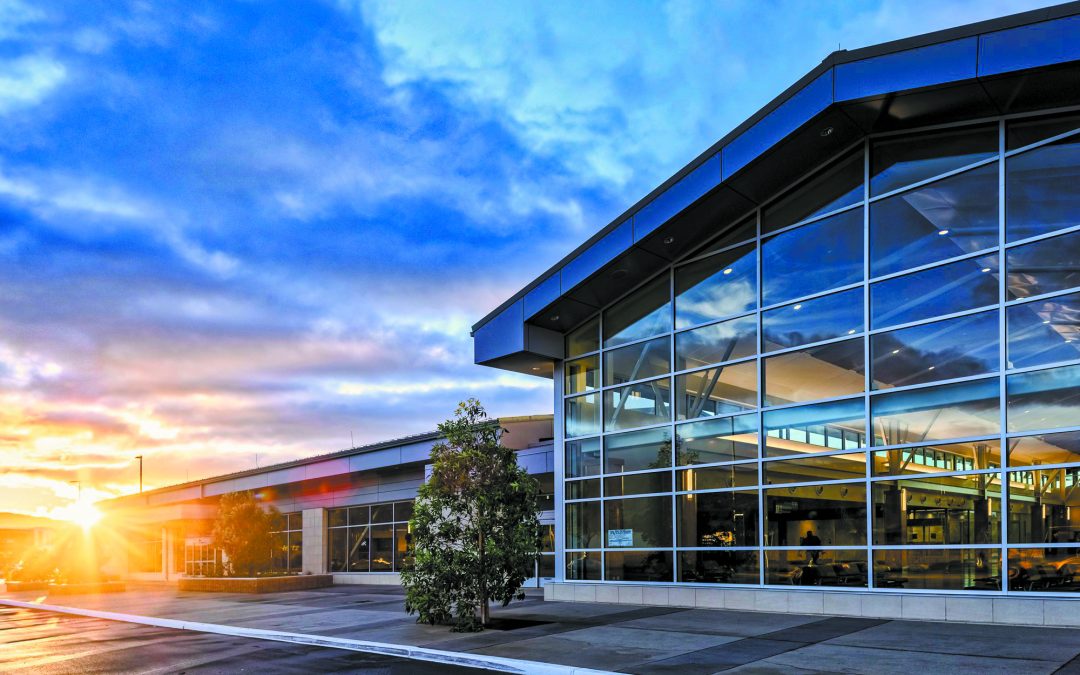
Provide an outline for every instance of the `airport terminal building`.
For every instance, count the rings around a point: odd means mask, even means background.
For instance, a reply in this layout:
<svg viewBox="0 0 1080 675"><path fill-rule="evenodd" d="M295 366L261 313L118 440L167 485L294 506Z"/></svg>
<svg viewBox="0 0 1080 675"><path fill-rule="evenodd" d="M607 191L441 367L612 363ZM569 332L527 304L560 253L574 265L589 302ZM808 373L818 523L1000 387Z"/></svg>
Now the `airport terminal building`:
<svg viewBox="0 0 1080 675"><path fill-rule="evenodd" d="M555 579L546 589L550 598L1047 624L1080 610L1080 580L1080 2L857 50L835 52L786 91L473 327L476 363L554 379Z"/></svg>

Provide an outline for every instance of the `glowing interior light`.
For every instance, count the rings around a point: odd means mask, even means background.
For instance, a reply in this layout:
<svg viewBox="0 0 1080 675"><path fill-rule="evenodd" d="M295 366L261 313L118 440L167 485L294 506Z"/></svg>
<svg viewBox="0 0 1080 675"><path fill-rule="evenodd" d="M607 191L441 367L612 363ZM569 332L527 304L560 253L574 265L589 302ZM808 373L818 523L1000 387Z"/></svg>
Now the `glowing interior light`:
<svg viewBox="0 0 1080 675"><path fill-rule="evenodd" d="M943 229L938 231L938 235L943 236L949 234L949 230L947 229Z"/></svg>
<svg viewBox="0 0 1080 675"><path fill-rule="evenodd" d="M725 275L731 274L733 270L732 268L728 268L724 270L723 273Z"/></svg>
<svg viewBox="0 0 1080 675"><path fill-rule="evenodd" d="M892 351L892 355L893 353L894 355L899 353L900 349L896 349Z"/></svg>
<svg viewBox="0 0 1080 675"><path fill-rule="evenodd" d="M991 270L991 269L987 267L988 268L982 268L981 272L982 271L984 273L990 272Z"/></svg>
<svg viewBox="0 0 1080 675"><path fill-rule="evenodd" d="M797 311L797 310L801 310L802 306L801 304L797 304L792 308Z"/></svg>

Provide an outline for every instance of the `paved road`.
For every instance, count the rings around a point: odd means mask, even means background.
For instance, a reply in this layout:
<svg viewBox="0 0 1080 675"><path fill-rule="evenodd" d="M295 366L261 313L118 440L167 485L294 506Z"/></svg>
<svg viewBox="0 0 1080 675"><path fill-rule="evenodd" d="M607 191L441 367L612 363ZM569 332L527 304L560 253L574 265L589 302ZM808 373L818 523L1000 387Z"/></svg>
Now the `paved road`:
<svg viewBox="0 0 1080 675"><path fill-rule="evenodd" d="M236 638L69 616L30 610L0 608L0 673L32 673L36 675L110 673L181 673L190 675L216 673L258 673L262 675L293 673L352 673L376 675L468 675L491 672L346 651L242 638Z"/></svg>

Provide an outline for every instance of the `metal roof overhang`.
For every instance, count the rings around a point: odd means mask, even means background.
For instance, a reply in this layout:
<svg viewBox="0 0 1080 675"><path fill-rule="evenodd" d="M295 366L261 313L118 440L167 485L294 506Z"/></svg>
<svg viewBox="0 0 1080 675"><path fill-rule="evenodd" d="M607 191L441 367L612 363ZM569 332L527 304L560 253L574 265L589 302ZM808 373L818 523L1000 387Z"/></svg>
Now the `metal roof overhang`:
<svg viewBox="0 0 1080 675"><path fill-rule="evenodd" d="M1080 104L1080 1L857 50L836 52L761 110L473 327L475 363L550 378L554 362L563 356L562 334L665 266L737 224L738 219L829 158L867 134Z"/></svg>

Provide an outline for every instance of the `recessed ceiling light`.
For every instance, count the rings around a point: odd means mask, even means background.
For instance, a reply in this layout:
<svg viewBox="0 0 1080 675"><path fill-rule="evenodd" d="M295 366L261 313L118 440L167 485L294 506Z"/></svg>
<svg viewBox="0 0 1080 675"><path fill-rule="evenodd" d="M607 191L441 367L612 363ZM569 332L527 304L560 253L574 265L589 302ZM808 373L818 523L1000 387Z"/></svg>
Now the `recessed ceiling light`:
<svg viewBox="0 0 1080 675"><path fill-rule="evenodd" d="M672 244L675 240L675 236L669 236L664 239L663 242L666 245Z"/></svg>
<svg viewBox="0 0 1080 675"><path fill-rule="evenodd" d="M949 234L949 230L947 229L943 229L938 231L938 235L943 236Z"/></svg>
<svg viewBox="0 0 1080 675"><path fill-rule="evenodd" d="M1049 324L1050 322L1049 320L1045 320L1041 323L1045 324Z"/></svg>
<svg viewBox="0 0 1080 675"><path fill-rule="evenodd" d="M803 305L799 304L795 304L797 305L794 305L793 309L796 310L796 311L801 309Z"/></svg>
<svg viewBox="0 0 1080 675"><path fill-rule="evenodd" d="M830 126L823 128L820 132L820 136L825 137L829 136L834 132L834 128Z"/></svg>
<svg viewBox="0 0 1080 675"><path fill-rule="evenodd" d="M541 369L538 367L532 367L532 371L538 371Z"/></svg>
<svg viewBox="0 0 1080 675"><path fill-rule="evenodd" d="M937 367L935 366L931 366L927 369L929 370L933 370Z"/></svg>
<svg viewBox="0 0 1080 675"><path fill-rule="evenodd" d="M553 315L550 317L550 321L554 322L559 320L560 319L560 315L556 314L557 315Z"/></svg>
<svg viewBox="0 0 1080 675"><path fill-rule="evenodd" d="M848 335L854 334L856 331L853 329L852 329L847 332Z"/></svg>
<svg viewBox="0 0 1080 675"><path fill-rule="evenodd" d="M894 355L899 353L900 349L896 349L892 351L892 355L893 353Z"/></svg>
<svg viewBox="0 0 1080 675"><path fill-rule="evenodd" d="M732 268L728 268L724 270L723 269L723 274L726 275L730 274L734 271L733 270Z"/></svg>
<svg viewBox="0 0 1080 675"><path fill-rule="evenodd" d="M985 268L982 268L981 272L986 273L991 271L991 268L987 268L989 267Z"/></svg>

